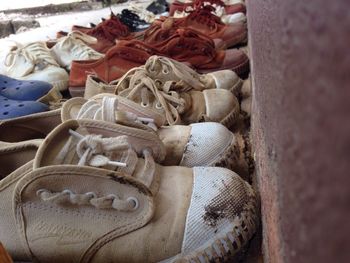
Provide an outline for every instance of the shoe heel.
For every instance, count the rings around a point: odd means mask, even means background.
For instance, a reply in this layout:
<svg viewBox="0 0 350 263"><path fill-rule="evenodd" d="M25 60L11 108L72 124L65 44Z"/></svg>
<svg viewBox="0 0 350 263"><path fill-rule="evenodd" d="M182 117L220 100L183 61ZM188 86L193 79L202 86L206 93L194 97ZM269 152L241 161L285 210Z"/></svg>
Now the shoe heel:
<svg viewBox="0 0 350 263"><path fill-rule="evenodd" d="M64 91L67 90L68 84L68 80L64 80L62 81L58 81L52 82L50 83L60 91Z"/></svg>
<svg viewBox="0 0 350 263"><path fill-rule="evenodd" d="M84 97L85 87L69 87L69 92L72 97Z"/></svg>

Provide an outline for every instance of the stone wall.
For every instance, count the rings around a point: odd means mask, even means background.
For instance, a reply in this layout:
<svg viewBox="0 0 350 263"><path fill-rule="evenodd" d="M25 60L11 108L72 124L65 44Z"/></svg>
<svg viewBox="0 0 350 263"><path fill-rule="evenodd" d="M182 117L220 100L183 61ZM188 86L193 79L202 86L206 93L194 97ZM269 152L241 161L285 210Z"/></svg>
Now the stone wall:
<svg viewBox="0 0 350 263"><path fill-rule="evenodd" d="M247 0L248 6L249 45L251 50L253 86L252 132L257 172L257 178L262 200L263 242L265 262L328 262L350 262L349 238L350 228L350 115L350 2L346 0L331 1L327 0L301 1L279 0L265 0L261 1Z"/></svg>

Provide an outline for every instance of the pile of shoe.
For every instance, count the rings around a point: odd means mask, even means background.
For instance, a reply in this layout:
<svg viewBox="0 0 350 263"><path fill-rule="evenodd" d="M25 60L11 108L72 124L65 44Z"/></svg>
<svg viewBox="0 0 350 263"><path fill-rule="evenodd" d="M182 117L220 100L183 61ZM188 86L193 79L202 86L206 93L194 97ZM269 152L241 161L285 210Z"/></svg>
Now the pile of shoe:
<svg viewBox="0 0 350 263"><path fill-rule="evenodd" d="M234 10L245 11L244 3L205 0L182 3L178 1L171 4L158 0L143 8L134 4L117 15L112 13L111 17L89 28L74 25L71 33L59 32L57 40L16 45L6 56L7 76L0 76L0 159L2 170L0 180L0 231L1 241L14 259L19 261L64 262L225 262L235 258L248 243L255 233L259 222L259 197L250 184L253 168L248 127L240 125L249 119L249 103L240 104L250 99L249 80L243 80L249 73L249 58L240 46L248 41L245 20L224 24L222 16ZM146 30L139 30L145 11L151 12L154 19ZM165 16L167 11L178 16ZM69 87L70 94L64 91Z"/></svg>

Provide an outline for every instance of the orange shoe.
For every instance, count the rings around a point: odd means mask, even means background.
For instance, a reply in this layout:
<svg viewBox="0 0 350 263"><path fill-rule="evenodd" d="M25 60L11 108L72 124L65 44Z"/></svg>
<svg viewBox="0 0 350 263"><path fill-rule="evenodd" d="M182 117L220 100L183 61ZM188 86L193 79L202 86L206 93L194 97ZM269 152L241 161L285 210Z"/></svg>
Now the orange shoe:
<svg viewBox="0 0 350 263"><path fill-rule="evenodd" d="M209 3L213 5L220 6L224 7L225 14L246 13L246 7L243 3L239 3L239 2L233 4L227 5L222 1L218 0L208 0L202 1L204 0L198 0L193 2L187 3L182 2L175 0L170 6L169 12L170 16L173 16L176 11L181 12L189 10L193 10L204 2Z"/></svg>
<svg viewBox="0 0 350 263"><path fill-rule="evenodd" d="M106 53L110 48L114 46L116 39L128 36L130 32L127 26L120 21L117 16L112 13L109 19L102 22L95 27L91 28L75 25L74 24L71 31L79 31L97 38L98 42L95 44L91 44L90 46L97 51L101 53ZM59 36L64 33L60 32L56 34Z"/></svg>
<svg viewBox="0 0 350 263"><path fill-rule="evenodd" d="M249 69L249 59L244 52L236 49L222 50L216 50L215 47L214 41L205 35L193 30L187 29L176 29L169 37L162 41L158 42L158 44L153 43L152 46L158 50L163 55L175 59L175 60L189 64L200 73L207 73L220 70L229 69L234 71L239 75L246 73Z"/></svg>
<svg viewBox="0 0 350 263"><path fill-rule="evenodd" d="M221 18L211 13L214 9L212 6L208 5L192 11L189 15L185 17L175 19L174 26L181 28L185 28L192 29L204 34L212 39L221 39L224 44L216 48L227 48L243 43L247 42L247 27L245 22L240 22L229 24L222 23Z"/></svg>
<svg viewBox="0 0 350 263"><path fill-rule="evenodd" d="M159 54L156 50L150 47L141 45L132 44L134 41L119 41L118 44L113 47L106 53L104 58L98 60L72 61L69 82L69 89L71 96L75 97L84 95L85 83L88 75L93 74L108 83L121 77L129 70L134 67L142 66L150 56L155 54Z"/></svg>

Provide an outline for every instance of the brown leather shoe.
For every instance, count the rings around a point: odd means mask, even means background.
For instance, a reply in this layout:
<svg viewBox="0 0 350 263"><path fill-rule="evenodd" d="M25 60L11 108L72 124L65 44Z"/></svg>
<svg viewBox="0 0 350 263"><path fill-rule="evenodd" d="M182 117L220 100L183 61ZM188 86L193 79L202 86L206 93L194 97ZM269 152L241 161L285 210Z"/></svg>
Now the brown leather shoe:
<svg viewBox="0 0 350 263"><path fill-rule="evenodd" d="M222 50L216 50L215 47L214 41L205 35L190 29L178 29L163 41L152 45L154 47L163 55L174 59L181 62L188 63L200 73L207 73L220 70L229 69L234 71L239 75L246 73L249 69L249 60L245 53L236 49Z"/></svg>
<svg viewBox="0 0 350 263"><path fill-rule="evenodd" d="M155 55L160 55L169 57L181 62L189 64L199 72L204 73L227 69L233 70L239 75L246 73L249 69L249 60L245 53L237 49L223 50L217 51L213 41L204 35L189 29L177 29L170 37L159 43L152 46L140 41L136 40L125 41L125 40L118 41L115 47L111 48L102 59L94 61L72 61L69 84L69 89L72 96L83 96L84 92L87 75L91 74L95 75L107 83L111 81L119 78L131 68L143 65L150 56Z"/></svg>
<svg viewBox="0 0 350 263"><path fill-rule="evenodd" d="M195 22L191 21L190 18L185 17L181 18L172 18L162 17L155 21L146 31L142 32L142 37L137 36L138 38L142 38L146 43L153 45L162 42L172 35L177 29L181 28L190 29L194 30L211 38L214 42L216 49L226 49L226 48L247 42L247 28L245 23L241 22L234 23L227 25L223 24L220 22L221 30L217 27L216 32L214 29L210 31L206 30L207 25L201 25L202 21ZM215 19L221 20L218 17L211 15ZM201 23L200 29L196 24ZM187 18L189 26L185 22ZM211 17L205 17L206 20ZM210 33L208 36L208 32Z"/></svg>
<svg viewBox="0 0 350 263"><path fill-rule="evenodd" d="M98 42L95 44L91 44L90 46L97 51L102 53L106 53L111 47L113 47L116 39L128 36L130 32L127 26L125 25L112 13L109 19L106 20L97 25L96 27L92 28L75 25L74 24L71 31L79 31L86 34L90 35L98 39ZM64 32L57 32L57 37L64 36Z"/></svg>
<svg viewBox="0 0 350 263"><path fill-rule="evenodd" d="M84 96L85 84L88 74L93 74L108 83L113 80L115 80L123 76L129 69L143 65L150 56L154 54L159 54L156 50L138 41L120 41L116 45L107 52L104 58L98 60L72 61L69 82L69 90L72 97ZM136 42L139 44L134 44Z"/></svg>
<svg viewBox="0 0 350 263"><path fill-rule="evenodd" d="M227 48L243 43L247 42L247 28L246 23L240 22L229 24L224 24L219 17L218 17L211 13L214 9L212 6L208 5L192 11L189 15L185 17L175 19L174 26L178 28L186 28L195 30L206 35L212 39L219 39L223 40L224 44L216 47L218 48Z"/></svg>
<svg viewBox="0 0 350 263"><path fill-rule="evenodd" d="M224 1L212 0L204 0L206 1L200 0L195 1L190 3L186 3L178 1L174 1L170 6L169 12L170 16L173 16L176 11L182 12L187 10L188 9L194 9L197 7L196 6L200 5L204 2L215 4L220 6L224 6L225 12L227 14L231 14L240 13L238 12L246 13L246 8L244 4L240 3L238 3L230 5L225 5Z"/></svg>

